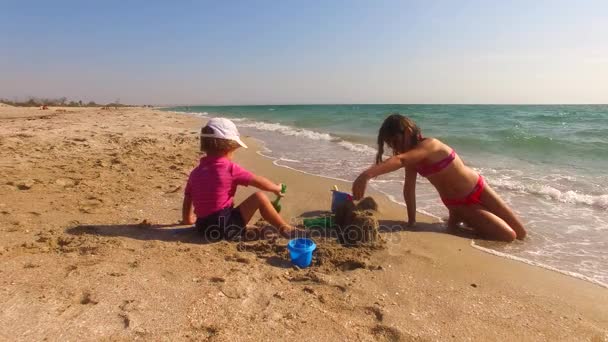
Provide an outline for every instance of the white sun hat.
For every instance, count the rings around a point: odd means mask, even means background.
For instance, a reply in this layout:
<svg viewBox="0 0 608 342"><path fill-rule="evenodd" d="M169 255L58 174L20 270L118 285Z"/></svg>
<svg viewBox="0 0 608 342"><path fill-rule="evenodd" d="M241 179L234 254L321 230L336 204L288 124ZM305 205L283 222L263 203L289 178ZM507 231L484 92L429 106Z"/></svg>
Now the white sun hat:
<svg viewBox="0 0 608 342"><path fill-rule="evenodd" d="M200 137L206 137L224 139L231 140L237 142L241 147L247 148L247 145L240 139L240 135L236 126L231 120L224 118L212 118L207 122L206 127L210 127L214 133L210 134L201 133Z"/></svg>

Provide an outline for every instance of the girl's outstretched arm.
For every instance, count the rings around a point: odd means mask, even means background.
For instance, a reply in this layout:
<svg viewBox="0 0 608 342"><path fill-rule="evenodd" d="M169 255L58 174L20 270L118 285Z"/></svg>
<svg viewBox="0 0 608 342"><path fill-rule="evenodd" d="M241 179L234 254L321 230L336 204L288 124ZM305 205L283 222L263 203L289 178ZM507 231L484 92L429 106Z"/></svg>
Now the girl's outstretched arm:
<svg viewBox="0 0 608 342"><path fill-rule="evenodd" d="M419 147L409 151L392 157L384 161L369 168L359 175L353 184L352 190L354 199L357 200L363 197L367 183L371 179L381 175L395 171L403 167L415 167L415 165L424 159L428 153L424 148Z"/></svg>
<svg viewBox="0 0 608 342"><path fill-rule="evenodd" d="M373 166L368 169L359 175L352 185L352 190L353 196L355 200L360 200L364 196L367 184L370 179L383 174L391 172L397 170L403 166L400 160L397 156L394 156L379 164Z"/></svg>

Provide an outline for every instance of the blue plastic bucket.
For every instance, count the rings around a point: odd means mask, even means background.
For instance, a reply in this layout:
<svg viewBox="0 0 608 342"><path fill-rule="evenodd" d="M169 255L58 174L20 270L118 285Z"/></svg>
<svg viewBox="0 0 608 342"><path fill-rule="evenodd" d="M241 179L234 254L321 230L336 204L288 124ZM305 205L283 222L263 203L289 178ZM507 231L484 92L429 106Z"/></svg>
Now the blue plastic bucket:
<svg viewBox="0 0 608 342"><path fill-rule="evenodd" d="M343 203L347 201L352 201L352 195L348 193L332 190L332 192L331 211L335 213L338 207Z"/></svg>
<svg viewBox="0 0 608 342"><path fill-rule="evenodd" d="M299 267L304 268L310 266L312 259L312 253L316 248L316 244L311 239L303 238L297 238L289 241L287 246L290 253L291 263Z"/></svg>

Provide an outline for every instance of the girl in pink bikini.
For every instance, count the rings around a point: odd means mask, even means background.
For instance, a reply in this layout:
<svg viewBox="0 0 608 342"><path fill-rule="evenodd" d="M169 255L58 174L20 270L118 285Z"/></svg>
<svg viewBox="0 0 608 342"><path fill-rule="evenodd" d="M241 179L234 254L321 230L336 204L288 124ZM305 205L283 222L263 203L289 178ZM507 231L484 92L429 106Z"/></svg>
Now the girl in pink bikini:
<svg viewBox="0 0 608 342"><path fill-rule="evenodd" d="M423 138L418 127L411 119L399 114L394 114L386 118L379 131L376 164L360 174L353 184L353 195L356 200L362 198L368 181L377 176L405 168L404 197L407 206L409 226L415 225L416 209L415 188L417 175L425 176L437 190L443 202L449 210L448 228L453 229L463 222L485 238L510 242L516 239L523 239L526 235L526 231L521 221L509 207L484 181L483 177L465 165L452 148L434 138ZM393 151L393 157L383 161L384 146L386 143Z"/></svg>

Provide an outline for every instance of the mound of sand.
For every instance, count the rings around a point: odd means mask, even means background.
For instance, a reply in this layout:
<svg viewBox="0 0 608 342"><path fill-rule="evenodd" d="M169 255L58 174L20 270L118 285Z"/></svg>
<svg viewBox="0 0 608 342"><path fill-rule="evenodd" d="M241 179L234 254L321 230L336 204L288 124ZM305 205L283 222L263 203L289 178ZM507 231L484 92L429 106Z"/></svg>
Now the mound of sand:
<svg viewBox="0 0 608 342"><path fill-rule="evenodd" d="M373 253L376 249L375 246L365 245L358 245L359 248L346 248L333 239L326 237L318 237L314 240L317 244L317 248L314 254L311 269L326 274L332 274L339 271L351 271L360 268L374 270L382 268L369 262ZM262 240L257 241L241 242L237 245L237 251L254 253L260 259L265 260L269 264L284 268L288 268L292 267L289 257L289 251L284 245L278 244L274 241ZM243 258L242 255L229 257L239 262L246 263L251 263Z"/></svg>
<svg viewBox="0 0 608 342"><path fill-rule="evenodd" d="M378 206L375 200L371 197L366 197L358 203L350 202L345 203L336 210L336 227L339 242L344 245L350 246L371 245L375 245L381 242L379 231L379 224L376 217Z"/></svg>
<svg viewBox="0 0 608 342"><path fill-rule="evenodd" d="M7 108L11 107L9 108L13 108L15 107L1 102L0 103L0 108Z"/></svg>

